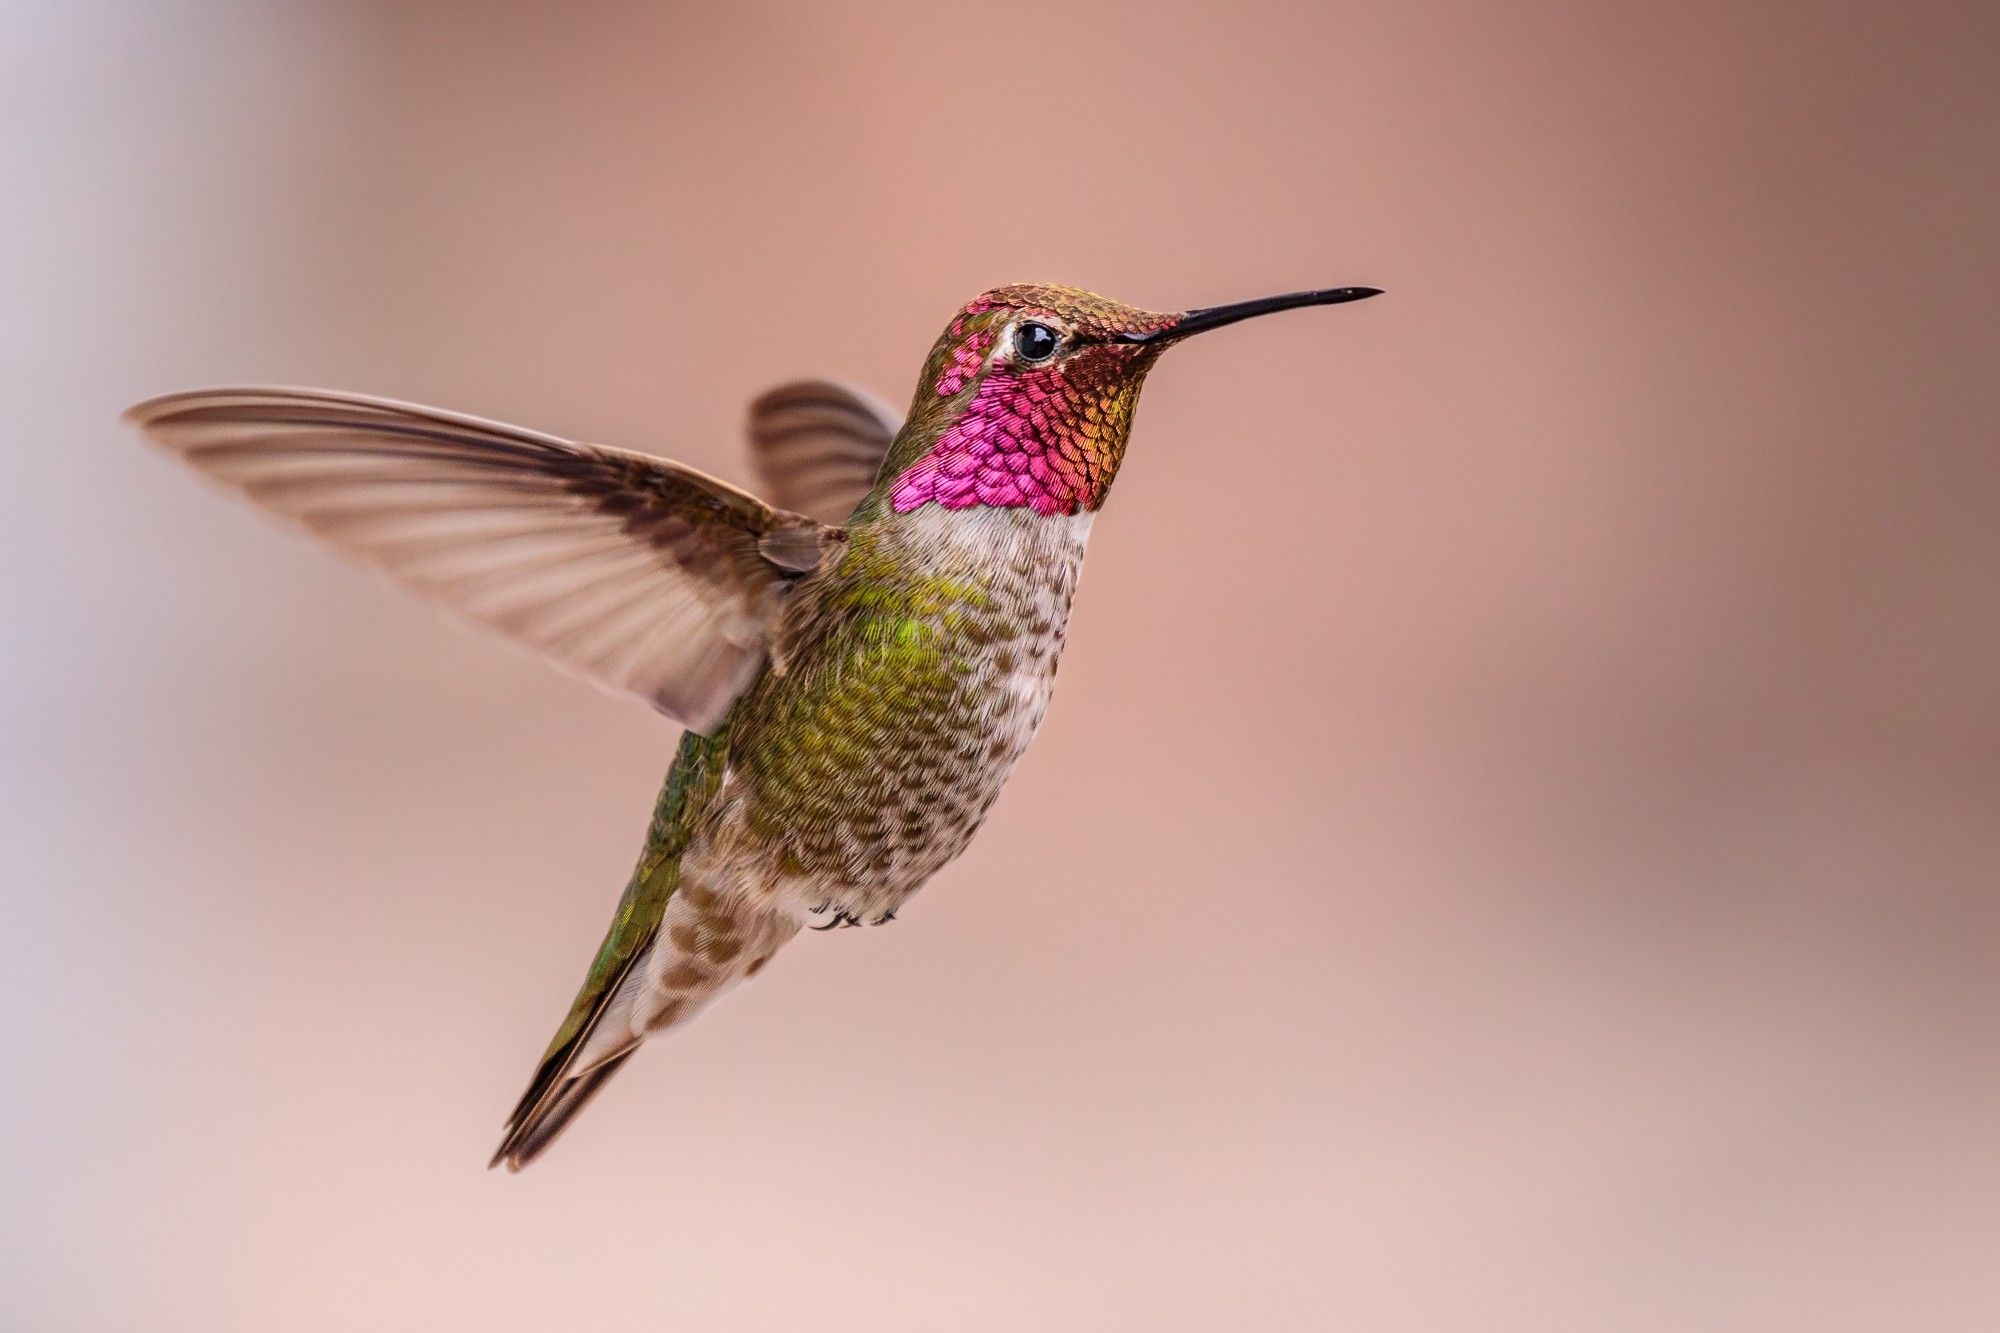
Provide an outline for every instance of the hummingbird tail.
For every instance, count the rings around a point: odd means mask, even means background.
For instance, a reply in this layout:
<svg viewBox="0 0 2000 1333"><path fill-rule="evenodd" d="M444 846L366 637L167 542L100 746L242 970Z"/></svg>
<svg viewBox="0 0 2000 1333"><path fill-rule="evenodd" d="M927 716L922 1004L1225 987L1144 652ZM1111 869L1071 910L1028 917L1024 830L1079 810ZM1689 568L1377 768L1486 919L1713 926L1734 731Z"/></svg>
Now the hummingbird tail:
<svg viewBox="0 0 2000 1333"><path fill-rule="evenodd" d="M658 925L633 947L610 956L618 959L615 966L596 967L512 1116L490 1165L519 1171L541 1154L647 1037L689 1020L714 998L757 971L800 928L796 921L699 883L682 885L666 903Z"/></svg>
<svg viewBox="0 0 2000 1333"><path fill-rule="evenodd" d="M565 1081L537 1106L533 1114L509 1131L488 1167L504 1163L510 1172L517 1172L534 1160L548 1147L574 1117L588 1104L603 1085L638 1048L636 1044L582 1075Z"/></svg>

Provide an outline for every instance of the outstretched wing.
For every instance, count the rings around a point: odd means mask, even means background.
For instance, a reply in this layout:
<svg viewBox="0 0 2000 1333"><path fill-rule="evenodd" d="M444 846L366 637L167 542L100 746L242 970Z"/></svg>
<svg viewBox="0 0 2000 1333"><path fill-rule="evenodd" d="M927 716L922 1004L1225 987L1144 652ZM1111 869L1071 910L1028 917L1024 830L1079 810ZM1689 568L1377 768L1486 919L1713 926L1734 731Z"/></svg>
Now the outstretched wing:
<svg viewBox="0 0 2000 1333"><path fill-rule="evenodd" d="M866 393L830 381L806 380L780 386L759 397L751 406L748 425L753 461L766 490L778 505L830 524L842 524L870 490L902 420L893 411Z"/></svg>
<svg viewBox="0 0 2000 1333"><path fill-rule="evenodd" d="M465 617L501 630L606 690L639 697L694 731L710 731L761 666L768 632L791 580L817 565L843 538L837 529L780 509L694 469L641 454L587 445L471 417L389 401L315 390L251 388L196 391L149 400L126 414L147 436L230 490L358 557Z"/></svg>

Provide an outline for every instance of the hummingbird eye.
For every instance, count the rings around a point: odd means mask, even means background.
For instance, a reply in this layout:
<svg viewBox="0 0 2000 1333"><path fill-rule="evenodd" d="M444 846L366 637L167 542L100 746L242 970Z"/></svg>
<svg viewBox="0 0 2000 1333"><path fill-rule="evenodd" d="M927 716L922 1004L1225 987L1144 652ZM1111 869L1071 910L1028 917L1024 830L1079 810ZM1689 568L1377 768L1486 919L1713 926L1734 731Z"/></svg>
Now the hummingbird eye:
<svg viewBox="0 0 2000 1333"><path fill-rule="evenodd" d="M1022 362L1032 364L1044 362L1052 358L1060 347L1061 340L1059 335L1045 324L1029 320L1018 327L1015 338L1015 348L1018 357Z"/></svg>

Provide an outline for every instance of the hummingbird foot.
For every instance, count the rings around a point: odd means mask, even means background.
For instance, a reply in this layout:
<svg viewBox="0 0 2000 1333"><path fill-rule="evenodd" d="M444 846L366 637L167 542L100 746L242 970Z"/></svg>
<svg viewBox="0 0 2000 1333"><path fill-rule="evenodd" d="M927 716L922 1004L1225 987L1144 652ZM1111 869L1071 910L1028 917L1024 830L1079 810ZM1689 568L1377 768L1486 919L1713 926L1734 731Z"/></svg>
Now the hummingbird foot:
<svg viewBox="0 0 2000 1333"><path fill-rule="evenodd" d="M822 924L812 925L809 929L822 932L838 928L850 928L860 926L863 922L860 917L844 909L836 910L833 901L829 900L818 905L812 909L812 916L819 917L832 912L831 919Z"/></svg>

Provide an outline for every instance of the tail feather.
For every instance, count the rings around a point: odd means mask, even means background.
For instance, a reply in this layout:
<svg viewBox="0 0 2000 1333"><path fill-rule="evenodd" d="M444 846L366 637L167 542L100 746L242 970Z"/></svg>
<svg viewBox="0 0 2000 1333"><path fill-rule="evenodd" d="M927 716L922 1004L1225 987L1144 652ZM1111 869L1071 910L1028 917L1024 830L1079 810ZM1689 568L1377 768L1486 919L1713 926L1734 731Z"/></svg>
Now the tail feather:
<svg viewBox="0 0 2000 1333"><path fill-rule="evenodd" d="M491 1165L518 1171L539 1155L648 1035L686 1021L717 995L754 972L800 928L795 920L695 884L669 898L658 921L642 936L621 936L615 928L581 993L510 1119Z"/></svg>
<svg viewBox="0 0 2000 1333"><path fill-rule="evenodd" d="M510 1132L529 1118L569 1079L581 1077L602 1060L592 1056L582 1068L577 1065L640 960L644 957L651 941L649 936L610 972L600 974L595 968L568 1019L544 1055L531 1081L505 1123ZM616 1049L599 1056L620 1054Z"/></svg>
<svg viewBox="0 0 2000 1333"><path fill-rule="evenodd" d="M647 1020L620 1003L620 996L644 980L642 961L650 955L670 906L680 891L680 859L697 820L721 784L728 743L728 729L709 736L687 732L662 790L644 850L586 978L512 1115L492 1163L518 1170L539 1154L581 1109L637 1045Z"/></svg>
<svg viewBox="0 0 2000 1333"><path fill-rule="evenodd" d="M603 1085L637 1049L637 1044L576 1077L565 1079L546 1093L535 1106L517 1115L490 1163L489 1168L505 1164L509 1172L517 1172L537 1158L557 1137L573 1117L585 1107Z"/></svg>

